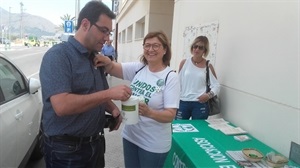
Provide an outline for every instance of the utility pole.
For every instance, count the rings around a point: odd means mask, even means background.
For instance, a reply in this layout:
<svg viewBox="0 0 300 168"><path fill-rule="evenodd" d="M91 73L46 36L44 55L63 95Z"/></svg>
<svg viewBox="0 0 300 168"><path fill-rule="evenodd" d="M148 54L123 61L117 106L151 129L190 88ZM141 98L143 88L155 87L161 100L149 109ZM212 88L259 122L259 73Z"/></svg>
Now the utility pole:
<svg viewBox="0 0 300 168"><path fill-rule="evenodd" d="M3 33L4 29L3 31L2 18L2 8L0 8L0 27L1 31L0 29L1 33L1 37L3 37Z"/></svg>
<svg viewBox="0 0 300 168"><path fill-rule="evenodd" d="M75 0L75 19L74 23L75 29L73 30L75 30L77 26L77 22L80 9L80 0Z"/></svg>
<svg viewBox="0 0 300 168"><path fill-rule="evenodd" d="M114 13L116 12L115 9L115 1L117 0L110 0L112 1L112 5L111 8Z"/></svg>
<svg viewBox="0 0 300 168"><path fill-rule="evenodd" d="M11 7L9 7L9 17L8 30L9 31L8 34L8 38L10 43L9 44L9 50L11 47Z"/></svg>
<svg viewBox="0 0 300 168"><path fill-rule="evenodd" d="M24 38L23 37L23 6L24 6L22 2L20 2L20 14L21 12L20 18L21 16L20 21L20 39Z"/></svg>

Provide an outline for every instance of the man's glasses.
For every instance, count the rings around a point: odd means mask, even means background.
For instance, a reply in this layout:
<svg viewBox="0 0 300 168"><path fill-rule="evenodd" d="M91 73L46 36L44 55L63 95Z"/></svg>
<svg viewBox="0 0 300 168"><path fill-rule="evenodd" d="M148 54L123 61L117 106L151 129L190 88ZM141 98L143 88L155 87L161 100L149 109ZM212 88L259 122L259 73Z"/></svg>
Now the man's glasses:
<svg viewBox="0 0 300 168"><path fill-rule="evenodd" d="M112 34L109 30L108 28L99 26L97 24L93 23L92 26L93 24L96 28L97 27L98 30L107 36L111 36Z"/></svg>
<svg viewBox="0 0 300 168"><path fill-rule="evenodd" d="M152 49L156 51L157 50L160 48L161 44L156 44L158 43L151 44L147 43L143 45L144 50L150 50L151 46L152 48Z"/></svg>
<svg viewBox="0 0 300 168"><path fill-rule="evenodd" d="M193 49L197 49L198 48L200 50L205 50L205 46L193 45Z"/></svg>

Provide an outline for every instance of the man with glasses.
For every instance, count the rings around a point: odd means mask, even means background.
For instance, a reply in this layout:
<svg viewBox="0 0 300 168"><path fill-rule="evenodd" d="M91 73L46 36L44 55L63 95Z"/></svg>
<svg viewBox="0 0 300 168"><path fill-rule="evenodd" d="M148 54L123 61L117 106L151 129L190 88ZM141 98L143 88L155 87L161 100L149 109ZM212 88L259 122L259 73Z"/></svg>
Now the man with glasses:
<svg viewBox="0 0 300 168"><path fill-rule="evenodd" d="M128 99L132 93L130 88L126 85L122 85L109 88L103 69L95 67L92 61L96 54L101 51L103 45L109 38L112 27L112 21L115 17L114 13L105 5L99 1L89 1L79 13L77 31L74 37L69 37L68 41L54 46L46 52L42 61L40 72L43 102L42 127L44 135L44 146L45 160L47 168L74 167L105 167L104 159L105 145L103 133L103 129L105 124L105 111L110 112L117 121L116 126L111 130L117 130L121 122L119 109L111 100L120 100L124 101Z"/></svg>

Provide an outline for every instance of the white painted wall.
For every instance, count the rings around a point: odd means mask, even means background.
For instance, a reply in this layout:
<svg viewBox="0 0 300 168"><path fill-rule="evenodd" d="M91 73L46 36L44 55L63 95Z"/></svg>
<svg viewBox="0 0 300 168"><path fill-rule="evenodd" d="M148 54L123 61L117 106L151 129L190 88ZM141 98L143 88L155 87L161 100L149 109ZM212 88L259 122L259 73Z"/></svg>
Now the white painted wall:
<svg viewBox="0 0 300 168"><path fill-rule="evenodd" d="M129 26L133 25L133 41L129 42L121 43L121 41L118 41L118 61L122 62L137 61L139 60L139 56L143 53L142 43L144 39L140 39L136 40L135 37L135 23L139 20L144 17L146 17L145 22L145 31L148 31L148 27L149 23L148 19L149 7L149 1L145 1L141 0L143 1L126 1L126 3L120 12L116 20L118 24L118 31L121 32L124 30L126 30Z"/></svg>
<svg viewBox="0 0 300 168"><path fill-rule="evenodd" d="M299 0L279 0L275 1L271 0L258 1L240 0L238 1L226 0L221 1L215 0L206 1L202 0L175 0L172 40L172 49L173 55L171 65L174 69L178 69L179 62L182 58L183 48L183 32L186 26L192 26L217 21L219 22L219 28L215 67L220 82L222 86L220 94L223 118L241 127L260 140L288 157L290 146L290 141L300 143L300 81L299 35Z"/></svg>
<svg viewBox="0 0 300 168"><path fill-rule="evenodd" d="M123 2L125 3L121 5L122 7L116 21L118 24L118 32L125 30L130 26L133 25L133 34L135 34L135 23L141 19L141 18L145 17L145 36L151 31L164 31L171 41L172 29L174 4L173 0L129 0ZM142 44L143 42L143 38L137 39L133 36L133 41L122 43L118 40L118 61L124 62L133 61L138 61L140 57L143 52Z"/></svg>
<svg viewBox="0 0 300 168"><path fill-rule="evenodd" d="M174 4L173 0L150 0L150 6L149 25L149 32L154 31L161 31L165 32L171 42L172 31L173 15L174 8Z"/></svg>

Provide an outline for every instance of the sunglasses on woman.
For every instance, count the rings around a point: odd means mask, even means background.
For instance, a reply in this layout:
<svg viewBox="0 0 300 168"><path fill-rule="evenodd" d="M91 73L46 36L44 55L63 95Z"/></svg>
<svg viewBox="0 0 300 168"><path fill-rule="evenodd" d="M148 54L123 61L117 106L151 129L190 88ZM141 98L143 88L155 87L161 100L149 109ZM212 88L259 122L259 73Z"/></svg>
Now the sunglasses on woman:
<svg viewBox="0 0 300 168"><path fill-rule="evenodd" d="M198 48L200 50L205 50L205 46L193 45L193 49L197 49Z"/></svg>

